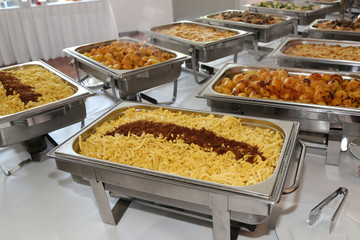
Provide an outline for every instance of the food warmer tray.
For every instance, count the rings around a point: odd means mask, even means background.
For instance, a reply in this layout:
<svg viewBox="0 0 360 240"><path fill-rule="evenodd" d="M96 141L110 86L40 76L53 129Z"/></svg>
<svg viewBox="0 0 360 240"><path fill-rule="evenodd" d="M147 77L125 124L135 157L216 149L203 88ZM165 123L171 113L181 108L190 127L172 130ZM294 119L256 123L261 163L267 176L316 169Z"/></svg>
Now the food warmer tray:
<svg viewBox="0 0 360 240"><path fill-rule="evenodd" d="M339 12L341 8L341 0L305 0L305 3L313 4L328 5L329 5L328 12L326 13L330 14L335 12Z"/></svg>
<svg viewBox="0 0 360 240"><path fill-rule="evenodd" d="M304 44L315 44L338 45L344 47L353 46L360 47L360 42L353 41L335 40L330 40L310 38L302 38L288 37L273 50L269 56L271 58L275 58L276 64L280 66L291 67L306 68L310 68L332 70L332 71L337 70L341 71L360 72L360 62L356 61L331 59L321 58L305 57L288 55L284 54L285 50L292 45L301 43Z"/></svg>
<svg viewBox="0 0 360 240"><path fill-rule="evenodd" d="M219 12L200 17L199 20L207 24L217 25L229 28L238 29L251 32L255 32L257 35L257 40L260 42L269 42L287 35L292 33L297 32L297 18L288 16L274 15L283 21L275 24L268 24L264 25L258 24L254 24L242 22L238 22L229 20L224 20L214 19L213 17L219 14L226 13L241 13L246 12L241 10L227 10L225 11ZM252 14L262 14L257 12L249 12Z"/></svg>
<svg viewBox="0 0 360 240"><path fill-rule="evenodd" d="M246 4L245 6L249 11L256 12L272 14L283 15L289 16L298 17L298 24L301 25L307 25L314 21L315 19L324 18L328 12L330 7L332 7L330 5L318 4L312 4L315 6L319 6L320 8L315 10L303 11L299 11L283 9L271 8L256 6L256 4ZM304 2L294 2L295 4L302 5L307 4Z"/></svg>
<svg viewBox="0 0 360 240"><path fill-rule="evenodd" d="M76 67L81 69L112 88L113 94L116 100L132 98L141 91L170 82L174 82L174 96L176 90L175 83L181 72L181 66L184 61L190 58L190 57L181 53L177 52L157 46L154 46L158 49L176 54L176 57L167 61L152 65L130 70L116 70L108 67L94 60L83 55L84 52L97 47L108 45L117 40L137 43L142 41L128 37L120 37L122 38L107 41L88 44L67 48L62 51L74 58L75 60ZM144 44L148 46L152 44L146 43Z"/></svg>
<svg viewBox="0 0 360 240"><path fill-rule="evenodd" d="M207 103L213 111L224 112L254 116L275 118L300 122L300 130L305 133L303 138L314 143L312 146L328 149L327 163L333 165L337 165L340 157L340 145L343 136L359 135L360 129L359 125L360 121L360 109L318 105L293 102L270 100L255 98L242 97L220 94L212 89L218 85L223 77L233 75L250 70L258 70L262 68L273 70L278 69L261 66L250 66L234 64L226 64L223 68L216 73L203 87L199 92L196 97L207 99ZM336 72L291 68L283 68L290 74L310 74L315 72L319 73L340 74L343 78L350 79L355 78L360 80L360 75L347 72ZM325 142L321 136L326 136Z"/></svg>
<svg viewBox="0 0 360 240"><path fill-rule="evenodd" d="M221 27L219 26L214 26L202 23L190 21L179 21L170 24L159 26L154 27L145 32L150 35L152 40L154 44L178 51L185 54L191 55L195 59L202 62L208 62L224 57L243 51L244 38L252 34L248 32L240 30ZM236 35L234 36L211 42L197 42L185 39L156 32L156 30L161 29L165 29L170 28L178 25L195 25L199 27L209 28L213 28L219 31L227 31L236 32Z"/></svg>
<svg viewBox="0 0 360 240"><path fill-rule="evenodd" d="M33 61L31 62L25 63L2 68L0 70L14 70L36 65L45 68L61 78L69 84L75 92L72 96L53 102L12 114L0 116L0 147L3 147L22 142L38 137L53 131L81 121L86 117L85 98L86 98L94 94L94 92L82 86L67 76L43 62L37 61Z"/></svg>
<svg viewBox="0 0 360 240"><path fill-rule="evenodd" d="M111 209L105 191L110 191L113 196L122 196L118 203L123 205L125 210L131 200L153 202L157 206L168 206L170 210L179 209L185 209L187 214L196 213L202 216L207 215L212 216L213 226L213 235L216 240L230 239L230 222L236 221L255 226L268 218L275 203L279 202L282 194L295 191L299 181L306 148L302 142L297 139L299 124L295 122L240 116L244 123L251 126L268 127L281 133L285 141L274 174L267 180L261 183L250 186L239 187L220 184L144 169L87 157L78 154L79 149L78 142L79 136L85 138L91 134L97 126L103 122L108 121L120 115L130 107L135 108L140 111L144 109L151 110L158 108L158 106L133 102L122 101L67 140L50 151L48 156L55 159L58 169L71 173L74 179L83 179L77 183L89 184L93 191L102 218L105 223L116 225L119 219L115 212L116 205ZM293 185L286 189L283 189L290 162L299 161ZM164 108L173 111L180 111L185 114L199 114L204 115L213 114L218 117L225 115L212 112L188 110L180 108ZM123 213L116 213L121 217Z"/></svg>
<svg viewBox="0 0 360 240"><path fill-rule="evenodd" d="M329 21L331 20L325 19L318 19L313 22L306 28L304 33L308 36L312 38L325 39L346 40L353 41L360 41L360 32L352 31L335 30L327 29L319 29L313 26L315 25L315 24Z"/></svg>

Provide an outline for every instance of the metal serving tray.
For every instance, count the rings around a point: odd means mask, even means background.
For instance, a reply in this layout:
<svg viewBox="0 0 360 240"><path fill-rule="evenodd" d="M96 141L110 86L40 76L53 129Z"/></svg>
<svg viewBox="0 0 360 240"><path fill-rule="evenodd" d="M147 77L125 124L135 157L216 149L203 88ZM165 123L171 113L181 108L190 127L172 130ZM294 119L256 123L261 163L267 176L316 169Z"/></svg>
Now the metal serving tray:
<svg viewBox="0 0 360 240"><path fill-rule="evenodd" d="M326 19L317 19L306 28L305 31L308 35L308 36L312 38L325 39L345 40L354 41L360 41L360 32L350 31L346 31L326 29L319 29L313 26L316 25L314 24L326 22L332 20Z"/></svg>
<svg viewBox="0 0 360 240"><path fill-rule="evenodd" d="M304 44L318 44L335 45L339 45L343 47L352 46L360 47L360 42L353 41L335 40L330 40L310 38L300 38L288 37L276 48L273 51L269 56L276 59L276 64L280 66L291 67L307 68L324 69L333 71L337 70L342 71L360 72L360 62L347 60L341 60L321 58L304 57L288 55L284 54L284 51L289 47L295 44L301 43Z"/></svg>
<svg viewBox="0 0 360 240"><path fill-rule="evenodd" d="M141 91L157 86L177 80L181 72L181 64L190 57L174 51L156 46L159 49L176 54L176 57L167 61L152 65L136 69L128 70L115 70L104 65L83 55L84 52L97 47L108 45L117 40L132 42L143 42L139 40L127 37L122 37L118 39L89 44L67 48L62 51L76 59L79 68L88 73L88 74L118 90L121 94L128 95L133 95ZM144 43L148 46L152 44Z"/></svg>
<svg viewBox="0 0 360 240"><path fill-rule="evenodd" d="M3 147L26 141L78 122L82 121L86 117L85 98L94 94L92 91L80 85L70 78L45 63L36 61L26 63L7 67L0 69L1 70L14 70L36 65L47 69L61 78L65 81L73 88L75 92L72 96L50 103L13 114L0 116L0 147Z"/></svg>
<svg viewBox="0 0 360 240"><path fill-rule="evenodd" d="M202 23L189 21L178 21L170 24L154 27L149 30L145 32L151 36L151 39L154 44L178 51L182 53L190 55L194 59L198 61L205 62L211 61L227 56L237 53L242 51L244 47L244 38L254 33L245 32L245 31L235 29L231 29L218 26L214 26ZM156 32L157 29L166 29L180 24L191 25L196 25L200 27L209 28L213 28L219 31L229 31L236 32L235 36L211 42L197 42L177 37L171 36Z"/></svg>
<svg viewBox="0 0 360 240"><path fill-rule="evenodd" d="M319 6L320 8L316 10L304 11L299 11L289 10L283 9L271 8L256 6L256 4L246 4L245 6L249 11L256 12L272 14L283 15L289 16L298 17L298 24L301 25L307 25L314 21L315 19L324 18L325 18L326 14L328 13L331 6L330 5L318 4L312 4L315 6ZM306 4L306 2L293 2L298 5L302 5ZM288 1L283 1L286 2Z"/></svg>
<svg viewBox="0 0 360 240"><path fill-rule="evenodd" d="M103 221L110 224L117 224L117 220L110 207L104 191L109 190L114 196L122 196L131 201L139 199L176 208L182 208L194 212L212 215L214 239L230 239L230 220L256 225L264 221L270 214L273 204L277 203L284 192L288 193L296 190L298 183L306 148L297 138L299 125L297 122L283 121L242 116L243 123L250 126L270 128L281 133L285 141L274 174L267 180L261 183L250 186L238 187L215 183L154 171L87 157L78 154L79 149L78 142L79 135L85 138L89 136L99 124L117 117L130 107L140 110L153 110L158 108L157 106L124 101L118 104L63 143L49 152L48 156L55 158L58 169L68 172L74 176L78 176L91 186L98 204ZM285 190L284 184L291 159L300 161L293 186ZM171 111L180 111L185 114L195 114L221 116L225 115L212 112L187 110L180 108L165 108Z"/></svg>
<svg viewBox="0 0 360 240"><path fill-rule="evenodd" d="M258 42L269 42L287 35L297 31L297 18L288 16L272 15L278 17L283 21L275 24L260 25L262 24L253 24L249 23L239 22L228 20L222 20L214 19L213 17L219 14L226 13L242 13L246 11L240 10L227 10L225 11L219 12L200 17L200 21L201 21L207 24L222 26L224 27L238 29L251 32L255 32L258 36ZM264 15L264 14L256 12L249 12L252 14Z"/></svg>
<svg viewBox="0 0 360 240"><path fill-rule="evenodd" d="M328 0L330 1L322 0L306 0L303 2L313 4L328 5L329 5L328 12L326 13L332 13L340 11L341 7L341 0Z"/></svg>

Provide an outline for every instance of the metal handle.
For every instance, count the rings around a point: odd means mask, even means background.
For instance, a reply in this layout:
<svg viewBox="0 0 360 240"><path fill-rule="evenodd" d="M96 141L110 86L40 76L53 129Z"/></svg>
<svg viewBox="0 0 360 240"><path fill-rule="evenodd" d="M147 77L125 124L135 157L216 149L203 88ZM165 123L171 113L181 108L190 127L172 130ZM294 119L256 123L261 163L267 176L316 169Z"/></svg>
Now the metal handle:
<svg viewBox="0 0 360 240"><path fill-rule="evenodd" d="M300 178L303 167L306 151L306 147L305 145L302 141L298 139L297 141L301 146L302 149L300 155L296 172L292 186L289 187L285 189L284 188L282 194L288 194L294 192L298 187L300 182Z"/></svg>
<svg viewBox="0 0 360 240"><path fill-rule="evenodd" d="M26 126L26 127L35 125L43 123L49 121L51 121L54 117L59 116L65 115L68 109L67 110L67 106L65 106L58 109L51 110L46 112L44 112L44 114L29 118L25 119L21 119L13 121L11 121L11 125L14 126Z"/></svg>

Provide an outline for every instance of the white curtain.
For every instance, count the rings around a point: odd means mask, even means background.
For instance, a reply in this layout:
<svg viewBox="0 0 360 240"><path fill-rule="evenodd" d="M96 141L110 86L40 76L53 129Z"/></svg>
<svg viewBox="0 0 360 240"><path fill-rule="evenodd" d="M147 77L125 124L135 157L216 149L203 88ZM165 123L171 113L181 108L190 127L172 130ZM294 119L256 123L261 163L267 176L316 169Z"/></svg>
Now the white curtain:
<svg viewBox="0 0 360 240"><path fill-rule="evenodd" d="M118 38L118 32L115 20L111 6L108 0L93 1L84 1L72 3L54 4L32 7L24 7L12 9L4 9L0 10L0 66L42 59L46 60L64 56L63 49L69 47L90 43L104 41Z"/></svg>

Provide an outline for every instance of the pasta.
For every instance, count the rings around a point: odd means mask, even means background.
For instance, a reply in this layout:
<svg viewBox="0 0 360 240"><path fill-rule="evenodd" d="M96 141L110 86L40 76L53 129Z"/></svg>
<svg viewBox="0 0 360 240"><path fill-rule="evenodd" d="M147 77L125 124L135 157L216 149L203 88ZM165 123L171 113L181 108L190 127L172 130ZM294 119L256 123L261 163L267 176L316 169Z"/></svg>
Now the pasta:
<svg viewBox="0 0 360 240"><path fill-rule="evenodd" d="M31 66L22 67L21 69L5 71L0 71L0 103L1 101L0 115L12 114L39 106L59 100L70 96L74 94L74 91L70 85L58 76L45 68L40 66L33 65ZM18 91L13 89L14 82L20 86ZM32 100L26 99L29 95L33 95ZM18 92L22 89L22 93Z"/></svg>
<svg viewBox="0 0 360 240"><path fill-rule="evenodd" d="M167 173L218 183L237 186L252 185L266 180L273 174L283 145L283 139L280 133L267 128L249 127L242 124L240 119L228 115L221 118L211 115L205 116L194 114L189 115L162 109L138 111L130 107L121 117L104 123L96 128L96 132L85 139L79 138L80 154L85 156ZM222 144L222 149L201 146L196 140L196 133L187 138L185 134L200 132L197 137L199 141L203 141L210 146L215 142L211 141L207 134L215 133L214 138L231 143L240 143L243 155L238 158L233 149ZM153 130L155 125L162 125L155 129L160 131L159 137L144 130L137 133L127 129L127 125L133 125L141 121L137 126L145 129L144 124L150 124ZM177 135L172 133L166 137L161 130L163 126L183 131L185 133ZM115 131L123 127L124 134ZM257 149L257 151L247 151L247 149ZM229 151L221 151L226 148Z"/></svg>

